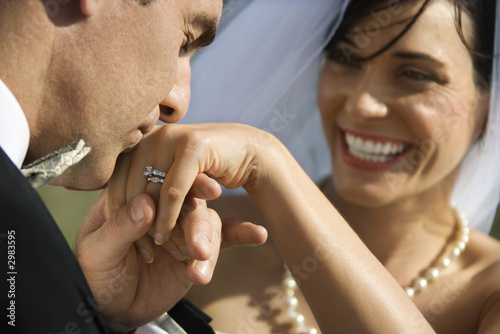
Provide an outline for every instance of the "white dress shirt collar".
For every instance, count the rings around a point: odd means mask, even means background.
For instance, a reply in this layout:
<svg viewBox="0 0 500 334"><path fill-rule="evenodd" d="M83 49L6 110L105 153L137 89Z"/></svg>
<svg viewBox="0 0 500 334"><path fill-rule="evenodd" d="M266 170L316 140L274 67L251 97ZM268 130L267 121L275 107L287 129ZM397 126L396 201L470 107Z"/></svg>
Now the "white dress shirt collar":
<svg viewBox="0 0 500 334"><path fill-rule="evenodd" d="M0 78L0 146L15 165L20 169L28 150L30 134L28 123L24 113L15 97Z"/></svg>

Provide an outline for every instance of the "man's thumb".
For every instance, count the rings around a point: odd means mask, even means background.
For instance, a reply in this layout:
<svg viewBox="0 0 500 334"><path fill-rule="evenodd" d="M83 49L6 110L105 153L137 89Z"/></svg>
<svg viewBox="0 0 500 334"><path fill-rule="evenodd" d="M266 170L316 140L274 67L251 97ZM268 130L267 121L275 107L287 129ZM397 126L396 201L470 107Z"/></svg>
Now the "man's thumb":
<svg viewBox="0 0 500 334"><path fill-rule="evenodd" d="M134 198L128 203L120 208L114 213L110 217L106 222L95 234L99 234L95 240L99 243L96 248L102 248L109 260L115 258L119 261L126 255L132 244L146 234L154 220L156 208L153 200L148 194L140 194Z"/></svg>

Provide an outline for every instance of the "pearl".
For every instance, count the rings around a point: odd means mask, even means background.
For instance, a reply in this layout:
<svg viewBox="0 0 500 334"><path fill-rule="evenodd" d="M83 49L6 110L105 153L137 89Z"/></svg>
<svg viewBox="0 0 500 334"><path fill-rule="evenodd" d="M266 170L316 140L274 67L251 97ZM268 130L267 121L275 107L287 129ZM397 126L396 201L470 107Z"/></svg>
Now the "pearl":
<svg viewBox="0 0 500 334"><path fill-rule="evenodd" d="M417 278L415 285L417 288L417 290L422 290L426 288L427 286L427 280L425 278L419 277L421 278Z"/></svg>
<svg viewBox="0 0 500 334"><path fill-rule="evenodd" d="M291 299L287 301L287 305L291 307L296 307L298 303L298 300L294 297L291 298Z"/></svg>
<svg viewBox="0 0 500 334"><path fill-rule="evenodd" d="M410 287L406 287L405 290L405 291L410 298L412 298L414 296L415 292L415 290L414 289Z"/></svg>
<svg viewBox="0 0 500 334"><path fill-rule="evenodd" d="M441 265L445 268L449 266L451 262L451 259L447 257L448 258L444 258L441 262Z"/></svg>
<svg viewBox="0 0 500 334"><path fill-rule="evenodd" d="M301 325L304 323L304 316L301 314L297 314L297 315L294 320L295 324L300 326Z"/></svg>
<svg viewBox="0 0 500 334"><path fill-rule="evenodd" d="M426 271L425 278L429 281L431 281L437 279L439 275L439 269L435 267L431 267Z"/></svg>
<svg viewBox="0 0 500 334"><path fill-rule="evenodd" d="M285 283L285 286L291 289L295 289L296 285L296 283L294 279L287 279Z"/></svg>

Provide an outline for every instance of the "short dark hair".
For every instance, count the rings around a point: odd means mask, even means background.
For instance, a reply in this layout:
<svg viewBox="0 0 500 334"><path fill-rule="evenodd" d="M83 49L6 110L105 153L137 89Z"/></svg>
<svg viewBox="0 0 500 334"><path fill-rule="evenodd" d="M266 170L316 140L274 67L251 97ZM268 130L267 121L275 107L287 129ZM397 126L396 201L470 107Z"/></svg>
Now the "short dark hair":
<svg viewBox="0 0 500 334"><path fill-rule="evenodd" d="M454 5L455 11L455 23L459 36L469 52L473 60L473 64L475 72L476 84L482 88L491 88L491 82L494 47L495 15L496 15L496 0L448 0ZM352 41L346 36L355 23L360 19L374 13L380 12L384 10L389 10L396 5L400 5L404 3L419 1L421 0L352 0L347 8L342 21L333 37L326 47L327 56L337 52L337 48L340 42L346 42L350 45L354 45ZM427 5L431 0L423 0L423 4L419 10L410 20L400 33L383 47L371 55L364 57L358 57L352 54L352 59L359 61L365 61L374 58L384 52L397 42L412 26L425 9ZM473 30L473 42L467 41L462 23L462 17L464 12L469 16L472 22Z"/></svg>

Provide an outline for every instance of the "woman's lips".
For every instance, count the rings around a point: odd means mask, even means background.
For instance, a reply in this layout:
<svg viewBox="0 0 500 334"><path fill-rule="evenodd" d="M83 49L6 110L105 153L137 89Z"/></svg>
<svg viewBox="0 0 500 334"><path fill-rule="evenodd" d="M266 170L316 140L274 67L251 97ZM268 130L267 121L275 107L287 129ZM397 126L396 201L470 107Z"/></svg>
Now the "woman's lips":
<svg viewBox="0 0 500 334"><path fill-rule="evenodd" d="M388 169L400 161L410 150L413 145L403 141L391 138L373 135L365 134L355 131L339 128L339 141L343 160L350 166L360 169L374 171L379 171Z"/></svg>

